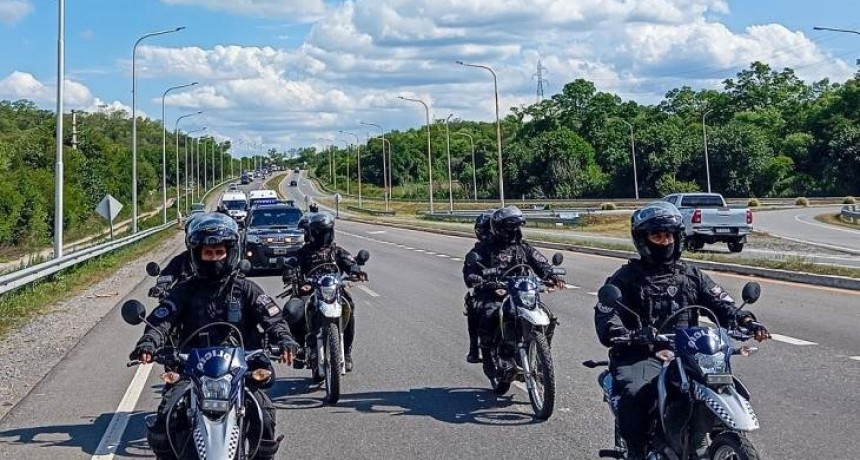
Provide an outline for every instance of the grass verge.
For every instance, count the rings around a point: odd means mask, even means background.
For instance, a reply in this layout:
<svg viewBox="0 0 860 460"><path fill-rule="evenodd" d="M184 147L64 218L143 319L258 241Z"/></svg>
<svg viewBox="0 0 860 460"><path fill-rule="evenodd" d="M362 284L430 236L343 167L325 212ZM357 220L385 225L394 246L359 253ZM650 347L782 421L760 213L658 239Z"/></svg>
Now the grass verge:
<svg viewBox="0 0 860 460"><path fill-rule="evenodd" d="M690 252L684 252L684 258L688 260L698 260L749 266L754 267L776 269L825 275L842 276L853 278L860 278L860 269L829 265L823 265L810 262L801 257L787 257L783 259L771 259ZM533 238L536 241L542 241L588 247L606 249L630 251L634 250L632 243L626 244L589 239L585 237L577 238L542 234ZM358 220L373 223L400 223L414 227L431 229L454 230L468 232L472 232L472 225L459 223L426 221L418 219L376 218L363 216Z"/></svg>
<svg viewBox="0 0 860 460"><path fill-rule="evenodd" d="M131 261L148 254L175 234L175 230L166 230L125 247L75 266L36 282L0 296L0 339L12 328L25 323L35 316L46 313L54 303L81 291L104 278Z"/></svg>
<svg viewBox="0 0 860 460"><path fill-rule="evenodd" d="M846 222L842 220L839 214L834 215L832 214L823 214L815 216L815 219L820 222L831 225L834 225L857 230L860 230L860 224L853 224Z"/></svg>

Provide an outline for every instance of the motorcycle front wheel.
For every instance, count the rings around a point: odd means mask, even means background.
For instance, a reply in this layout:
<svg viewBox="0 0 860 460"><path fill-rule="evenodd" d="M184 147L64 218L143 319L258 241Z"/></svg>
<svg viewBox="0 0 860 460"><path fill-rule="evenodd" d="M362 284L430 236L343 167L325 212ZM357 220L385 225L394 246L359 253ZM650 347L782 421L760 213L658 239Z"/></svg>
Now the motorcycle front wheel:
<svg viewBox="0 0 860 460"><path fill-rule="evenodd" d="M712 460L759 460L760 457L757 451L750 441L741 433L734 432L723 432L714 437L710 446L708 458Z"/></svg>
<svg viewBox="0 0 860 460"><path fill-rule="evenodd" d="M342 358L340 354L340 332L337 324L330 323L325 326L324 345L324 371L326 394L326 402L330 404L336 404L339 399L340 393Z"/></svg>
<svg viewBox="0 0 860 460"><path fill-rule="evenodd" d="M548 420L554 411L555 396L556 392L553 363L546 337L542 332L534 332L526 345L526 355L530 372L525 377L530 401L536 417L541 420Z"/></svg>

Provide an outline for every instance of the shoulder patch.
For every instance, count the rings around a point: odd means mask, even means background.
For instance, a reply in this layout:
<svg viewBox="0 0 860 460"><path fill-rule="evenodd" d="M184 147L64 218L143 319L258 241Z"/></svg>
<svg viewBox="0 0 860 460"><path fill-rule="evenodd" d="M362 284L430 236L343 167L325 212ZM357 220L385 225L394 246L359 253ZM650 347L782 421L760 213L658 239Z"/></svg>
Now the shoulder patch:
<svg viewBox="0 0 860 460"><path fill-rule="evenodd" d="M609 314L614 313L614 309L610 306L605 305L600 302L598 302L596 306L596 309L601 313L605 314Z"/></svg>
<svg viewBox="0 0 860 460"><path fill-rule="evenodd" d="M153 311L153 315L158 318L161 319L165 318L169 315L170 311L167 307L163 306L157 308Z"/></svg>

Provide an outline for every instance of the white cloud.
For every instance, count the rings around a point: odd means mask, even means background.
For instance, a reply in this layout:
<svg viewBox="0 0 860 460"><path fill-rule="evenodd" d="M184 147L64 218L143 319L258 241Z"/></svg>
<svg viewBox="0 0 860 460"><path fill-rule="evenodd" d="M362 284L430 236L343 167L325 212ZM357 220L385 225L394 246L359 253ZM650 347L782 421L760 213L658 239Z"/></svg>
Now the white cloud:
<svg viewBox="0 0 860 460"><path fill-rule="evenodd" d="M177 5L203 6L216 11L223 11L239 15L268 18L282 18L308 20L319 18L325 12L325 6L323 0L199 0L162 0L163 3Z"/></svg>
<svg viewBox="0 0 860 460"><path fill-rule="evenodd" d="M423 109L395 98L400 94L412 94L430 103L435 117L443 117L452 111L460 118L494 120L492 75L483 70L456 66L454 60L491 65L498 75L501 110L535 101L537 59L548 69L549 95L560 91L563 85L579 77L594 81L599 89L644 102L656 102L670 88L686 84L695 87L715 87L755 59L770 63L774 68L795 67L803 78L842 80L852 75L852 66L827 54L803 34L778 24L753 25L736 32L719 21L730 12L726 0L411 0L365 0L323 9L321 1L311 2L304 12L320 14L301 45L293 48L230 46L171 48L145 46L139 49L138 70L143 77L158 75L201 80L201 87L167 97L171 107L206 111L212 122L231 135L310 145L319 137L340 137L338 129L357 129L358 119L380 123L390 130L423 124ZM244 7L242 14L279 17L299 3L277 1L161 0L168 3L196 4L231 12Z"/></svg>
<svg viewBox="0 0 860 460"><path fill-rule="evenodd" d="M19 71L15 71L0 81L0 97L8 99L26 99L43 104L56 101L56 86L42 83L31 74ZM66 79L64 87L64 102L70 109L79 108L89 103L93 97L89 89L85 85Z"/></svg>
<svg viewBox="0 0 860 460"><path fill-rule="evenodd" d="M34 10L33 6L29 0L0 0L0 22L8 24L14 24L18 22Z"/></svg>

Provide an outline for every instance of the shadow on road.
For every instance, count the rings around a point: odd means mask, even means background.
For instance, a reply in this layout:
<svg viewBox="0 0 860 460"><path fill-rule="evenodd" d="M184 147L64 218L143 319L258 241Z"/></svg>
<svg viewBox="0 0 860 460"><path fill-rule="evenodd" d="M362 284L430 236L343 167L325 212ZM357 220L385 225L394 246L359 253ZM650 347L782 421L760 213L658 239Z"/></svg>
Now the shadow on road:
<svg viewBox="0 0 860 460"><path fill-rule="evenodd" d="M4 431L0 431L0 453L12 446L28 446L28 450L34 448L74 448L94 456L104 433L115 413L102 414L79 424L54 425L19 428ZM145 412L130 413L128 424L120 447L115 454L119 457L135 458L152 456L145 439ZM46 450L44 457L57 458L56 454L48 455Z"/></svg>
<svg viewBox="0 0 860 460"><path fill-rule="evenodd" d="M497 397L490 389L480 388L424 387L405 390L342 394L340 400L333 408L338 409L351 409L361 413L397 416L410 416L429 417L442 422L455 424L504 425L523 425L539 422L532 416L530 403L514 401L512 394ZM277 383L268 393L277 407L285 410L317 408L323 407L324 390L306 378L304 383L294 380ZM317 395L309 396L308 393L319 391Z"/></svg>

